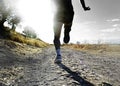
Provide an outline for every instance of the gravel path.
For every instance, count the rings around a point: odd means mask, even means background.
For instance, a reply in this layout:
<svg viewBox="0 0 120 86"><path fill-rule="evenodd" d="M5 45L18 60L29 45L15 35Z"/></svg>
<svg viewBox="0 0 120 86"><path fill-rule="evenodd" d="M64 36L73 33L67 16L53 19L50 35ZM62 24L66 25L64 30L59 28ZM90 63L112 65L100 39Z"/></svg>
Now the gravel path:
<svg viewBox="0 0 120 86"><path fill-rule="evenodd" d="M61 51L63 58L63 62L60 64L54 64L55 55L55 51L53 46L51 47L50 47L43 49L43 52L38 52L34 54L28 55L29 54L23 55L21 53L21 58L20 55L16 55L12 53L10 53L10 50L6 49L2 49L2 46L0 49L0 61L1 69L6 69L2 67L7 67L7 68L12 67L13 67L12 71L15 68L18 68L20 70L17 72L22 72L19 74L20 73L16 73L21 76L15 79L13 83L9 82L10 83L6 86L120 86L120 57L115 57L104 55L94 55L79 51L75 50L62 48L62 51ZM9 65L8 64L6 59L10 60L9 58L3 59L2 58L3 56L5 57L9 57L12 59ZM1 52L5 51L3 50L8 50L6 55L10 54L12 56L4 56L6 54ZM1 86L4 86L1 81ZM6 61L6 65L8 66L5 66L5 63ZM4 62L3 62L4 59L5 62Z"/></svg>

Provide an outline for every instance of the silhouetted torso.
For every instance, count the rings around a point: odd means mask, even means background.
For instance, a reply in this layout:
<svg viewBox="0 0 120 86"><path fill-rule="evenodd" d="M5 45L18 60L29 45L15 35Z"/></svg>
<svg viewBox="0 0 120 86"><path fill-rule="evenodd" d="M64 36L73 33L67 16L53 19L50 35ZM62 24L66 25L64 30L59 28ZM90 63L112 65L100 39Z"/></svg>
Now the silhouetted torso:
<svg viewBox="0 0 120 86"><path fill-rule="evenodd" d="M55 20L63 22L72 22L73 17L74 13L73 9L72 2L71 0L53 0L55 4L56 10L55 16Z"/></svg>
<svg viewBox="0 0 120 86"><path fill-rule="evenodd" d="M71 0L54 0L56 6L58 11L72 11L73 9L72 3Z"/></svg>

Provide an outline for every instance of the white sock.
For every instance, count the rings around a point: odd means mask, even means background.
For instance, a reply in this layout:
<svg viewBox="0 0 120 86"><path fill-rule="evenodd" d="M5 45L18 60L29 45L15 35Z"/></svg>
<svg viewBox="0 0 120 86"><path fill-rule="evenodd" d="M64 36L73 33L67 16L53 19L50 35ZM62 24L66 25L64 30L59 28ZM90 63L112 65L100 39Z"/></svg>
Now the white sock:
<svg viewBox="0 0 120 86"><path fill-rule="evenodd" d="M56 51L57 55L61 55L61 53L60 49L57 49Z"/></svg>

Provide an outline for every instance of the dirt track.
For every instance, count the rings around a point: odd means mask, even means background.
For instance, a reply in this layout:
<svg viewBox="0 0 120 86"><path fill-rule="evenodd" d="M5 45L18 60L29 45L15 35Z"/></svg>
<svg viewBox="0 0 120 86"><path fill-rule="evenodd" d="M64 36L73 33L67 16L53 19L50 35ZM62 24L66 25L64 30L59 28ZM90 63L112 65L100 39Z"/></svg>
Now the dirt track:
<svg viewBox="0 0 120 86"><path fill-rule="evenodd" d="M11 49L6 47L0 46L0 65L1 71L7 70L8 71L11 73L7 74L9 73L2 74L5 72L1 72L0 77L1 86L5 86L5 84L9 86L13 85L14 86L120 86L120 57L110 56L109 57L106 55L94 55L79 51L70 49L62 48L62 52L63 60L62 64L54 64L55 54L54 47L52 46L48 48L43 49L42 52L39 51L33 54L27 53L23 52L19 54L19 52L11 50ZM13 79L9 78L11 77L15 77ZM10 72L11 71L16 71L14 72ZM14 74L12 73L16 73L16 75ZM30 49L29 52L31 52Z"/></svg>

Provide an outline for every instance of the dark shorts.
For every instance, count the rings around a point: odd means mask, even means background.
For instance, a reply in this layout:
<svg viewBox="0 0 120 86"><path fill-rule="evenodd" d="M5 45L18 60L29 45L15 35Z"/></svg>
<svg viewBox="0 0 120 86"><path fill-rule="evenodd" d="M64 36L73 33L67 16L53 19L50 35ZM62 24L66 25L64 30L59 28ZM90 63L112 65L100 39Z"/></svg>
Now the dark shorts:
<svg viewBox="0 0 120 86"><path fill-rule="evenodd" d="M54 20L59 22L66 23L71 23L73 20L74 15L74 11L65 11L61 12L57 12L54 17Z"/></svg>

